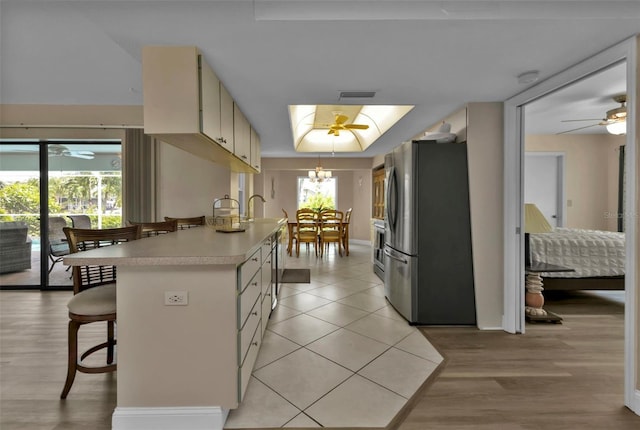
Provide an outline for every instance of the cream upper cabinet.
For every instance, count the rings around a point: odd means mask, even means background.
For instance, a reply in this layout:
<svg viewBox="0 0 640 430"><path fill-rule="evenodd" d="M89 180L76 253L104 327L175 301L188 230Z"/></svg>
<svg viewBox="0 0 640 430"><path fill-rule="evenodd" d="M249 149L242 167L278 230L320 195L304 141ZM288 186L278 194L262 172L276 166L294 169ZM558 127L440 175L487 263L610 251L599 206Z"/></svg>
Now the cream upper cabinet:
<svg viewBox="0 0 640 430"><path fill-rule="evenodd" d="M219 80L209 65L203 60L202 56L199 56L199 63L201 94L201 107L200 111L202 132L210 138L226 148L225 140L222 136L221 131L221 103L220 84Z"/></svg>
<svg viewBox="0 0 640 430"><path fill-rule="evenodd" d="M220 107L220 135L224 142L223 146L231 152L233 152L234 144L234 128L233 124L234 112L234 103L231 96L221 81L219 85Z"/></svg>
<svg viewBox="0 0 640 430"><path fill-rule="evenodd" d="M251 165L256 171L261 172L261 157L260 138L259 136L253 127L251 127L250 131L251 159Z"/></svg>
<svg viewBox="0 0 640 430"><path fill-rule="evenodd" d="M233 118L234 154L243 161L250 165L250 129L251 127L247 119L237 104L234 103Z"/></svg>
<svg viewBox="0 0 640 430"><path fill-rule="evenodd" d="M252 173L257 171L251 164L250 139L250 124L227 90L197 48L192 46L145 46L142 54L143 64L144 132L202 158L222 164L234 171Z"/></svg>

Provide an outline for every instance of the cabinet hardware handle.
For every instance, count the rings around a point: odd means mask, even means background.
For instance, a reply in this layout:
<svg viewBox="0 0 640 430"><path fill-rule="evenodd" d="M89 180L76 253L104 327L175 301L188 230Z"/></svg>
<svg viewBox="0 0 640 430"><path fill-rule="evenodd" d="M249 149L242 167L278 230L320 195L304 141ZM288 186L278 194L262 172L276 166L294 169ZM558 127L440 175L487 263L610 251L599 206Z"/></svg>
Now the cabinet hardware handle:
<svg viewBox="0 0 640 430"><path fill-rule="evenodd" d="M247 156L245 155L241 155L241 158L246 159L247 159Z"/></svg>
<svg viewBox="0 0 640 430"><path fill-rule="evenodd" d="M258 314L258 312L256 311L254 312L252 312L251 315L257 316Z"/></svg>
<svg viewBox="0 0 640 430"><path fill-rule="evenodd" d="M257 262L258 260L257 256L256 258L252 258L252 261Z"/></svg>
<svg viewBox="0 0 640 430"><path fill-rule="evenodd" d="M256 346L258 346L258 342L256 341L257 342L252 342L251 345Z"/></svg>
<svg viewBox="0 0 640 430"><path fill-rule="evenodd" d="M257 286L259 284L257 282L253 282L252 284L253 286Z"/></svg>

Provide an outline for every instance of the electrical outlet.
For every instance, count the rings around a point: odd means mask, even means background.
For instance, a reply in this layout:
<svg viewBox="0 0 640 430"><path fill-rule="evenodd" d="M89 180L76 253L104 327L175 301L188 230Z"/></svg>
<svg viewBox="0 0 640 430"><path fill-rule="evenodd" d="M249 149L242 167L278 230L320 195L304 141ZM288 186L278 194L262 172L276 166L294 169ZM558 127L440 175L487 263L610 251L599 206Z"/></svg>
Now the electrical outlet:
<svg viewBox="0 0 640 430"><path fill-rule="evenodd" d="M166 291L165 294L165 298L164 305L172 305L183 306L188 305L188 292L184 291Z"/></svg>

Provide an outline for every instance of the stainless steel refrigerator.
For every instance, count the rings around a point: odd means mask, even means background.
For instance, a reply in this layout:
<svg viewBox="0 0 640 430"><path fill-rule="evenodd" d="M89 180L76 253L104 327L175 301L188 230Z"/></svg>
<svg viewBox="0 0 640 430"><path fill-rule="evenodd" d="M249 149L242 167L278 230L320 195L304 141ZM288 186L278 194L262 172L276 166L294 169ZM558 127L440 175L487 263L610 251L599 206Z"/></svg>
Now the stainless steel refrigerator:
<svg viewBox="0 0 640 430"><path fill-rule="evenodd" d="M473 274L469 198L469 192L466 144L460 143L439 144L434 141L415 141L404 143L385 156L386 183L385 244L385 257L384 285L387 299L411 324L428 325L476 325L476 316Z"/></svg>

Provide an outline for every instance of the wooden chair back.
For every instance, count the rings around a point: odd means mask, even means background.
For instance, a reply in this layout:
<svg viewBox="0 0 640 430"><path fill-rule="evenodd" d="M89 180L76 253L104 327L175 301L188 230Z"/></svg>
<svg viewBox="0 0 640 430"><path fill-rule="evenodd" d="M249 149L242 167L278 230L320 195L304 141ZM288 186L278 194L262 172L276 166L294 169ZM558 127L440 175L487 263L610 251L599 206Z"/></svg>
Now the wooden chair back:
<svg viewBox="0 0 640 430"><path fill-rule="evenodd" d="M300 243L313 243L315 248L317 244L318 238L318 222L317 213L311 209L299 209L296 213L297 228L296 231L296 252L298 256ZM316 249L316 255L317 253L317 247Z"/></svg>
<svg viewBox="0 0 640 430"><path fill-rule="evenodd" d="M325 248L327 248L329 243L337 243L339 253L342 257L342 223L343 221L342 212L331 210L329 211L323 211L320 216L320 223L319 234L321 249L321 256L323 256Z"/></svg>
<svg viewBox="0 0 640 430"><path fill-rule="evenodd" d="M177 231L178 229L178 219L168 221L148 222L140 222L128 221L128 225L141 225L141 237L150 237Z"/></svg>
<svg viewBox="0 0 640 430"><path fill-rule="evenodd" d="M326 209L321 211L319 215L320 219L323 219L328 217L333 218L337 218L341 221L342 221L344 217L344 213L341 211L333 209Z"/></svg>
<svg viewBox="0 0 640 430"><path fill-rule="evenodd" d="M124 242L140 239L141 235L141 225L135 225L120 228L102 229L81 229L66 227L63 230L67 238L69 245L70 253L75 253L107 246L111 246ZM87 289L116 282L116 266L88 266L73 266L73 273L74 295Z"/></svg>
<svg viewBox="0 0 640 430"><path fill-rule="evenodd" d="M342 225L342 246L345 252L345 255L349 256L349 227L352 210L352 208L350 208L345 212L345 216Z"/></svg>
<svg viewBox="0 0 640 430"><path fill-rule="evenodd" d="M180 230L184 229L188 229L194 227L202 226L206 225L206 219L204 215L202 216L193 217L179 218L169 217L165 216L164 219L166 221L170 221L177 220L177 225Z"/></svg>

